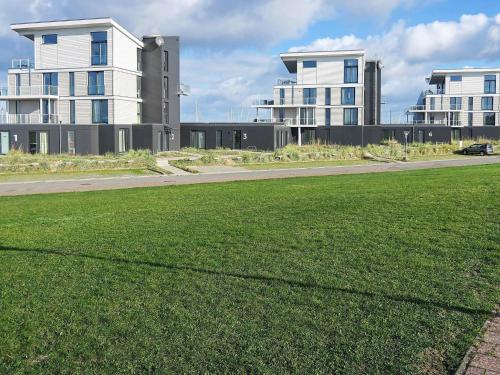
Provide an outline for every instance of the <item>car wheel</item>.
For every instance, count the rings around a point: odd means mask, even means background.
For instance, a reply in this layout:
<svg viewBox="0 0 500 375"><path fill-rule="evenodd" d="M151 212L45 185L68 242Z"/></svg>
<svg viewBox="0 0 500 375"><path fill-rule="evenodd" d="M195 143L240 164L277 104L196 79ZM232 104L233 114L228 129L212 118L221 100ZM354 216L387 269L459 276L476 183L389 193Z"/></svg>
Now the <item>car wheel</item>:
<svg viewBox="0 0 500 375"><path fill-rule="evenodd" d="M467 150L464 150L463 153L465 155L467 155L468 154Z"/></svg>
<svg viewBox="0 0 500 375"><path fill-rule="evenodd" d="M484 152L482 150L480 153L480 156L484 156Z"/></svg>

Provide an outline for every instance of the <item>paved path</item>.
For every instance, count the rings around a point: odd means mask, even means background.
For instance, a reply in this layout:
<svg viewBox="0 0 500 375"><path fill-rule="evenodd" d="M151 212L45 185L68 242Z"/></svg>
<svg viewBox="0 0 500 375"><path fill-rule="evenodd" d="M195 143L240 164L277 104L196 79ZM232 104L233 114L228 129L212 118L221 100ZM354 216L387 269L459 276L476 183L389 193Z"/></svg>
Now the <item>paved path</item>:
<svg viewBox="0 0 500 375"><path fill-rule="evenodd" d="M157 158L157 165L164 170L169 172L173 175L177 176L182 175L190 175L190 173L171 165L168 161L173 159L159 158Z"/></svg>
<svg viewBox="0 0 500 375"><path fill-rule="evenodd" d="M457 372L457 374L474 375L500 375L500 313L497 313L495 318L487 323L484 335L468 354L462 366Z"/></svg>
<svg viewBox="0 0 500 375"><path fill-rule="evenodd" d="M138 176L95 178L71 180L52 180L32 182L12 182L0 183L0 196L80 191L102 190L141 187L190 184L250 180L256 180L278 178L301 177L383 172L393 172L409 170L489 164L500 164L500 156L493 157L477 157L436 161L429 161L402 163L386 163L359 165L318 167L308 168L244 171L222 173L156 176Z"/></svg>

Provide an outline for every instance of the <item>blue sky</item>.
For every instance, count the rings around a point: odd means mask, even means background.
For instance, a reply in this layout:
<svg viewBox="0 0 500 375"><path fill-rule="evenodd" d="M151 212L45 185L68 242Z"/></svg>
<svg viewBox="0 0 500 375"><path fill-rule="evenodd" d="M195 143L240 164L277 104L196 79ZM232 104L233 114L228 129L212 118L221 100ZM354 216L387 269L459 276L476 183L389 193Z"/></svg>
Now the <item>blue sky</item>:
<svg viewBox="0 0 500 375"><path fill-rule="evenodd" d="M248 1L238 0L107 0L94 1L72 0L39 0L25 1L22 6L10 0L0 0L0 82L5 83L6 70L12 58L32 55L32 46L29 40L21 38L9 30L9 23L56 19L110 16L136 35L158 33L181 36L181 80L192 86L192 96L182 99L182 121L194 121L196 102L200 121L227 121L232 113L233 120L247 120L255 114L249 105L253 99L271 96L275 79L287 75L278 54L290 50L320 50L354 48L366 48L368 56L383 59L383 119L388 120L390 111L394 121L403 117L405 107L415 102L421 90L425 88L425 77L434 68L472 66L500 66L500 2L491 0L459 1L435 0L259 0Z"/></svg>

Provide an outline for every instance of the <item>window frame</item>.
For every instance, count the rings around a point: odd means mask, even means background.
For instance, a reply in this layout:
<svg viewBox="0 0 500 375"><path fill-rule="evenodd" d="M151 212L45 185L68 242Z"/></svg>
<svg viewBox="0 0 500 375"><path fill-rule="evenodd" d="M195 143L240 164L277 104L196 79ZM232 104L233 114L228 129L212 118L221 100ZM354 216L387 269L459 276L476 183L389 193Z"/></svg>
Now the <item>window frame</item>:
<svg viewBox="0 0 500 375"><path fill-rule="evenodd" d="M75 124L76 122L76 101L74 100L69 100L69 110L70 124Z"/></svg>
<svg viewBox="0 0 500 375"><path fill-rule="evenodd" d="M485 75L484 78L484 93L487 94L495 94L496 92L496 75Z"/></svg>
<svg viewBox="0 0 500 375"><path fill-rule="evenodd" d="M355 87L342 87L341 90L341 104L344 105L355 105L355 94L356 96L355 90L356 92ZM344 95L345 92L349 92L352 91L352 101L345 101L346 98L349 98L349 96Z"/></svg>
<svg viewBox="0 0 500 375"><path fill-rule="evenodd" d="M484 111L493 111L493 105L494 101L492 96L484 96L486 97L481 97L481 110ZM489 105L486 105L487 104Z"/></svg>
<svg viewBox="0 0 500 375"><path fill-rule="evenodd" d="M495 112L483 112L483 125L486 126L495 126L496 116L495 117ZM493 121L490 123L487 122L487 118L489 117L490 119L492 116Z"/></svg>
<svg viewBox="0 0 500 375"><path fill-rule="evenodd" d="M326 127L330 127L331 125L331 108L325 108L325 125Z"/></svg>
<svg viewBox="0 0 500 375"><path fill-rule="evenodd" d="M108 51L107 44L108 40L107 35L107 31L99 31L95 32L91 32L91 66L97 66L108 65ZM105 40L98 37L105 33L106 37ZM95 48L98 48L98 54L96 53Z"/></svg>
<svg viewBox="0 0 500 375"><path fill-rule="evenodd" d="M331 105L331 88L325 88L325 105Z"/></svg>
<svg viewBox="0 0 500 375"><path fill-rule="evenodd" d="M462 75L451 75L450 78L450 82L462 82Z"/></svg>
<svg viewBox="0 0 500 375"><path fill-rule="evenodd" d="M343 125L352 126L360 125L359 124L359 117L358 108L344 108L343 119ZM353 113L355 113L355 116L352 116ZM350 113L350 114L347 118L348 113Z"/></svg>
<svg viewBox="0 0 500 375"><path fill-rule="evenodd" d="M359 63L358 59L344 59L344 83L358 83L359 79Z"/></svg>
<svg viewBox="0 0 500 375"><path fill-rule="evenodd" d="M95 124L109 124L109 104L107 99L92 99L91 103L91 107L92 123ZM99 103L98 107L99 113L99 118L97 118L97 115L95 111L96 109L95 104ZM105 108L105 112L103 112L104 107Z"/></svg>
<svg viewBox="0 0 500 375"><path fill-rule="evenodd" d="M101 96L105 95L105 76L104 71L89 71L88 74L88 87L87 94L90 96ZM95 85L91 85L91 81L95 81ZM92 89L91 91L91 88L95 88L95 93ZM103 84L98 84L101 82ZM101 81L100 77L102 77ZM99 89L102 88L102 90ZM96 78L91 78L94 77Z"/></svg>
<svg viewBox="0 0 500 375"><path fill-rule="evenodd" d="M318 68L317 67L317 60L305 60L302 62L303 68L304 69Z"/></svg>

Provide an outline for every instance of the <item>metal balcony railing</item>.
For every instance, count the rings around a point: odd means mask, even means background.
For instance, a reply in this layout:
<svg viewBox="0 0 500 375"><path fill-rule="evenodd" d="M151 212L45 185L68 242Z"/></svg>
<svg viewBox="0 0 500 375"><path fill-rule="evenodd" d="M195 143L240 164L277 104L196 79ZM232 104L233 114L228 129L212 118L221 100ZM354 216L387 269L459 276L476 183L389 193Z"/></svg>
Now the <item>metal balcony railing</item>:
<svg viewBox="0 0 500 375"><path fill-rule="evenodd" d="M0 124L57 124L60 116L53 114L49 115L47 114L43 115L35 114L0 114Z"/></svg>
<svg viewBox="0 0 500 375"><path fill-rule="evenodd" d="M42 85L32 85L30 86L18 86L0 87L0 97L4 96L11 96L15 97L22 96L34 97L49 96L58 96L58 86Z"/></svg>
<svg viewBox="0 0 500 375"><path fill-rule="evenodd" d="M14 69L33 69L34 67L34 63L32 59L28 58L23 58L25 59L12 59L11 62L11 68Z"/></svg>

